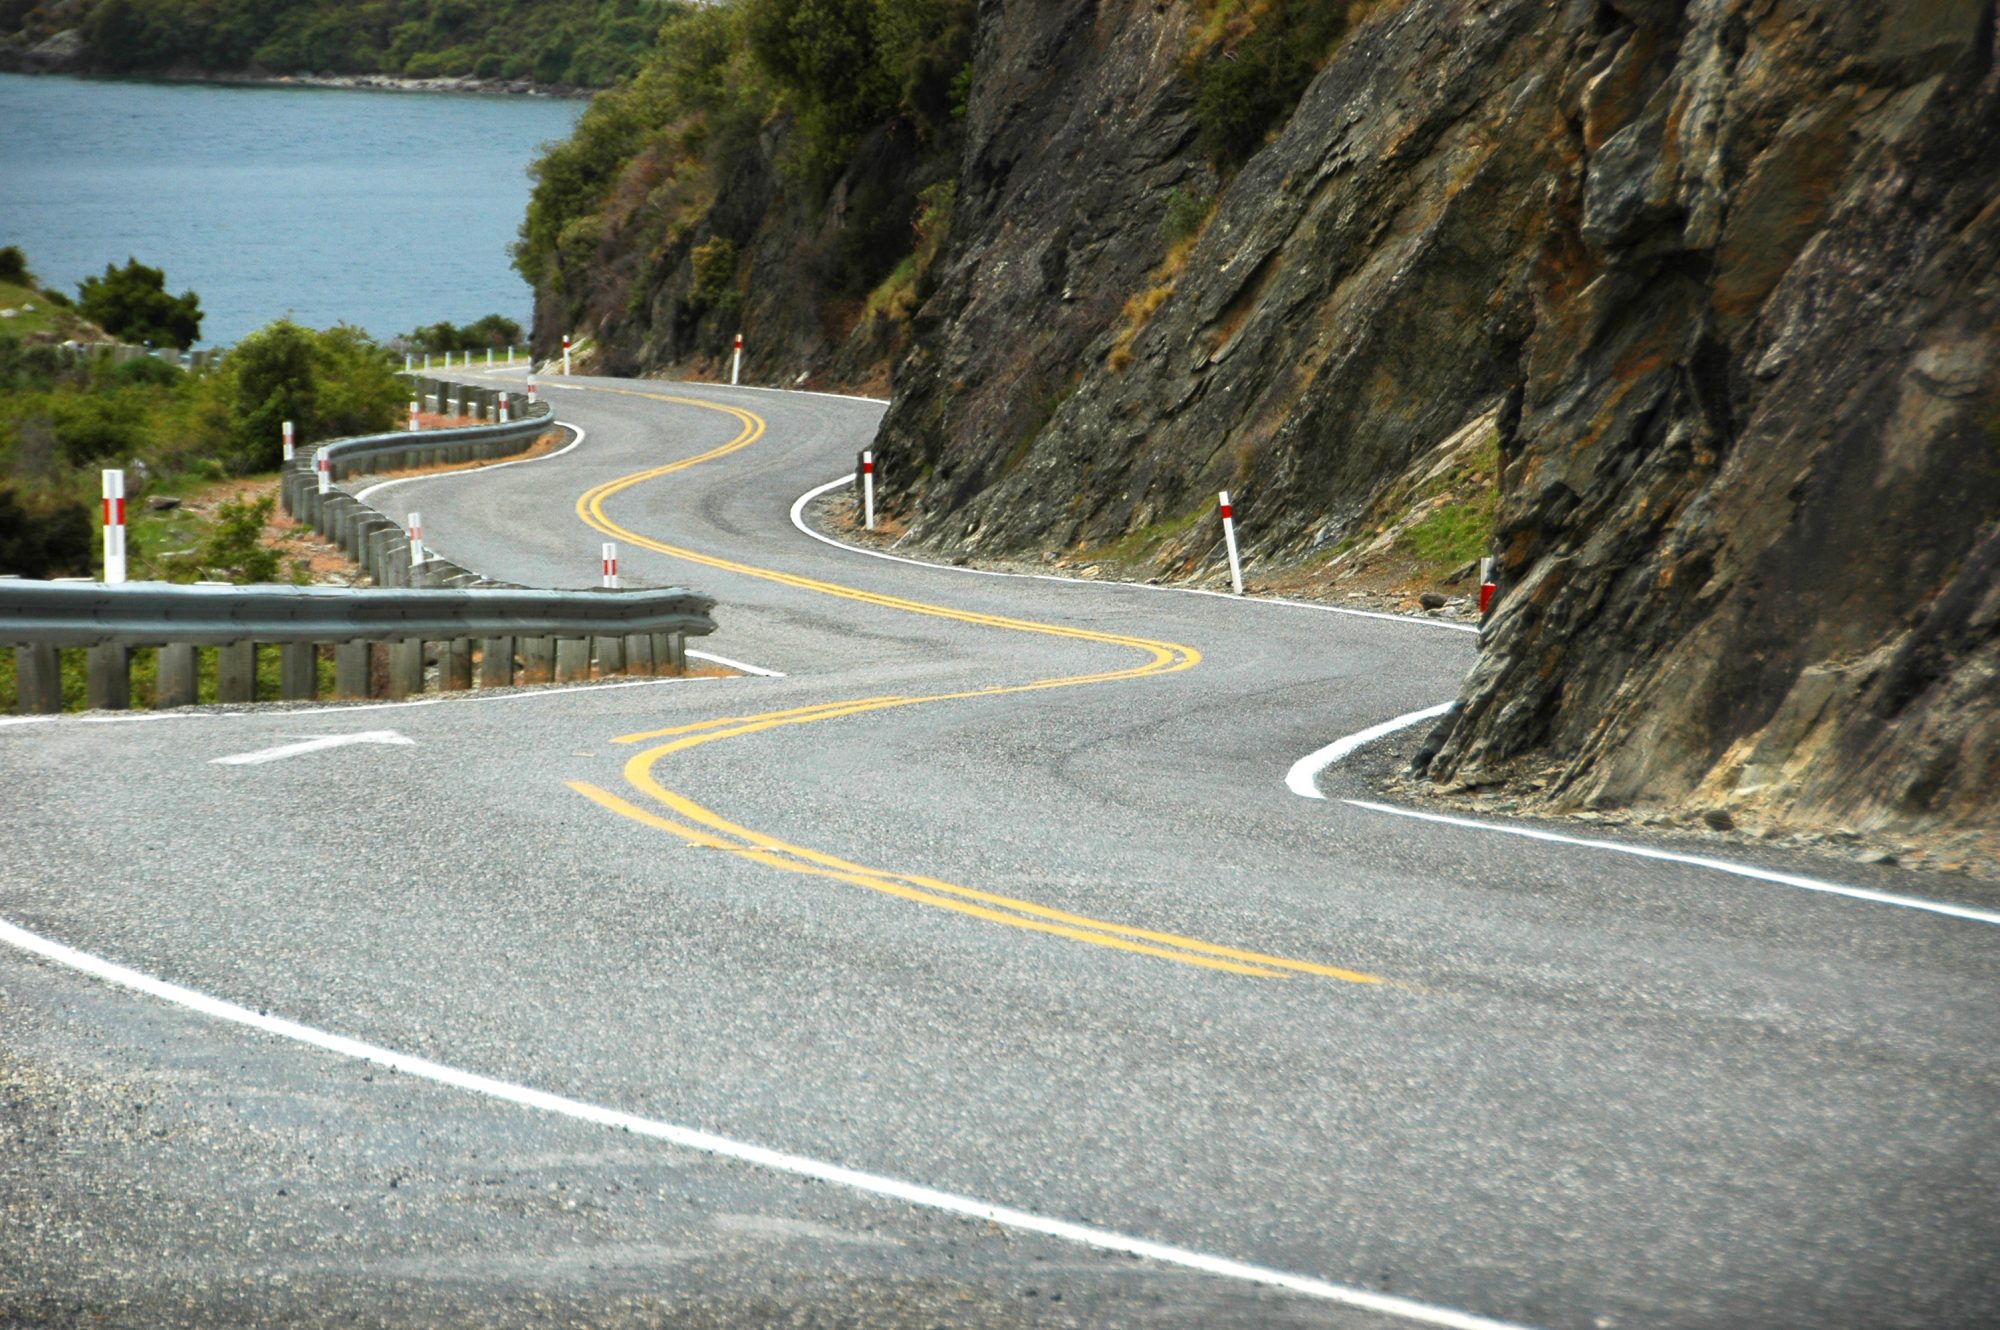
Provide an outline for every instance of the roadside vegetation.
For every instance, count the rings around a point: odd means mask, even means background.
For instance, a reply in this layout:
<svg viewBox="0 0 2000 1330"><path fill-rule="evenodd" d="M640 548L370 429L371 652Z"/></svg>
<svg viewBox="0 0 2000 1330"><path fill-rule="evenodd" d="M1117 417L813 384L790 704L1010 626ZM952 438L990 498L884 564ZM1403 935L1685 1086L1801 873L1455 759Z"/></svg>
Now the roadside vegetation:
<svg viewBox="0 0 2000 1330"><path fill-rule="evenodd" d="M106 72L141 74L271 74L388 75L415 78L470 77L582 88L606 87L633 74L667 13L678 7L669 0L368 0L105 0L47 4L40 0L0 0L0 31L26 47L66 29L81 30L84 67Z"/></svg>
<svg viewBox="0 0 2000 1330"><path fill-rule="evenodd" d="M969 89L974 0L719 0L670 7L656 43L631 80L596 96L569 139L552 147L532 168L536 183L514 252L516 267L538 292L538 308L572 327L647 311L658 274L684 268L689 277L668 316L684 327L704 326L718 346L727 340L749 280L749 255L765 207L716 207L733 190L756 195L776 164L775 192L810 213L841 186L840 221L799 257L830 309L842 309L846 320L908 321L949 228L961 123Z"/></svg>

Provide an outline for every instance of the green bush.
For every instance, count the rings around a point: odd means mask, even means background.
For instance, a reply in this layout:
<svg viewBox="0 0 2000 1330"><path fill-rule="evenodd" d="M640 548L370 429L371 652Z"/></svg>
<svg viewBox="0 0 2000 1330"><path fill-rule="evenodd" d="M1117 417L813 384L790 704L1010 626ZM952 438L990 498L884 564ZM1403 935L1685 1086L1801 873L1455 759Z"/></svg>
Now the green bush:
<svg viewBox="0 0 2000 1330"><path fill-rule="evenodd" d="M102 277L86 278L79 286L79 308L82 314L121 340L187 349L198 339L202 317L198 297L191 290L176 297L167 295L163 271L130 259L123 269L108 264Z"/></svg>
<svg viewBox="0 0 2000 1330"><path fill-rule="evenodd" d="M25 253L17 246L10 245L0 248L0 282L20 286L34 286L34 281L26 266Z"/></svg>
<svg viewBox="0 0 2000 1330"><path fill-rule="evenodd" d="M1348 7L1317 0L1274 0L1254 9L1235 0L1212 0L1205 6L1209 21L1198 33L1182 71L1193 85L1197 148L1220 167L1234 168L1263 146L1266 135L1293 111L1309 82L1344 34Z"/></svg>
<svg viewBox="0 0 2000 1330"><path fill-rule="evenodd" d="M387 430L399 417L408 397L386 353L358 330L344 325L318 332L283 319L245 337L223 359L214 377L223 448L237 471L271 470L280 462L282 421L293 420L300 442Z"/></svg>

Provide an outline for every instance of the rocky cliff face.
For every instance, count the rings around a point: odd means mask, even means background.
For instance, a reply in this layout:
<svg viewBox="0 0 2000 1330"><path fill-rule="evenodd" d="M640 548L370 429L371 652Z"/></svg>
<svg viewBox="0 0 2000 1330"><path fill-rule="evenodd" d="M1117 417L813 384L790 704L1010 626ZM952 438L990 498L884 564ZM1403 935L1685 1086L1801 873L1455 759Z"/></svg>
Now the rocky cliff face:
<svg viewBox="0 0 2000 1330"><path fill-rule="evenodd" d="M919 311L879 449L919 541L978 553L1123 542L1182 572L1214 559L1218 535L1205 517L1217 488L1234 490L1254 560L1310 563L1351 540L1384 488L1490 412L1503 463L1496 535L1504 592L1458 714L1430 748L1429 777L1453 787L1531 780L1555 806L1725 805L1752 822L1993 837L2000 782L2000 107L1992 0L1415 0L1370 6L1277 137L1227 184L1179 273L1161 264L1164 199L1214 184L1194 155L1180 60L1188 8L1111 0L984 0L957 213L933 294Z"/></svg>

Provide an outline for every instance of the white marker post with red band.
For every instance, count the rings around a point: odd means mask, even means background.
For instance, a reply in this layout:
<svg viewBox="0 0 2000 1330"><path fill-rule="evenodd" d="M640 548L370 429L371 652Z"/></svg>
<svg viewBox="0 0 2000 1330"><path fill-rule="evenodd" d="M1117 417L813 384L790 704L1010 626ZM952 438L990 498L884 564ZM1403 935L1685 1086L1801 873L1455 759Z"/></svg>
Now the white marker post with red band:
<svg viewBox="0 0 2000 1330"><path fill-rule="evenodd" d="M732 386L739 385L740 371L743 349L743 334L739 331L734 337L734 348L731 377Z"/></svg>
<svg viewBox="0 0 2000 1330"><path fill-rule="evenodd" d="M126 508L123 470L107 469L102 471L104 530L104 580L106 584L120 584L127 580L126 557Z"/></svg>
<svg viewBox="0 0 2000 1330"><path fill-rule="evenodd" d="M862 456L862 471L864 502L865 528L869 530L875 529L874 498L874 474L875 470L872 451L863 451Z"/></svg>
<svg viewBox="0 0 2000 1330"><path fill-rule="evenodd" d="M530 405L534 405L538 401L536 380L532 373L527 376L527 400Z"/></svg>
<svg viewBox="0 0 2000 1330"><path fill-rule="evenodd" d="M331 468L322 448L314 453L314 465L317 475L317 489L319 494L324 495L331 491Z"/></svg>
<svg viewBox="0 0 2000 1330"><path fill-rule="evenodd" d="M1479 594L1478 605L1482 622L1488 613L1498 586L1494 579L1494 559L1490 557L1481 558L1479 574Z"/></svg>
<svg viewBox="0 0 2000 1330"><path fill-rule="evenodd" d="M288 463L295 459L295 430L293 421L287 420L282 423L282 460Z"/></svg>
<svg viewBox="0 0 2000 1330"><path fill-rule="evenodd" d="M602 556L601 554L603 587L609 589L618 589L620 585L615 543L607 542L602 545Z"/></svg>
<svg viewBox="0 0 2000 1330"><path fill-rule="evenodd" d="M568 377L571 372L571 336L566 333L563 337L563 374Z"/></svg>
<svg viewBox="0 0 2000 1330"><path fill-rule="evenodd" d="M1243 585L1238 547L1235 532L1232 503L1228 491L1221 491L1219 495L1219 505L1228 556L1233 592L1238 595L1243 595Z"/></svg>
<svg viewBox="0 0 2000 1330"><path fill-rule="evenodd" d="M510 411L511 394L502 392L498 397L498 423L509 423L511 418Z"/></svg>
<svg viewBox="0 0 2000 1330"><path fill-rule="evenodd" d="M408 418L408 428L410 432L417 432L420 427L419 417L420 413L420 402L416 399L411 399L409 403Z"/></svg>
<svg viewBox="0 0 2000 1330"><path fill-rule="evenodd" d="M415 567L423 563L426 558L423 542L423 533L421 513L411 511L408 515L408 523L406 534L409 547L411 567Z"/></svg>

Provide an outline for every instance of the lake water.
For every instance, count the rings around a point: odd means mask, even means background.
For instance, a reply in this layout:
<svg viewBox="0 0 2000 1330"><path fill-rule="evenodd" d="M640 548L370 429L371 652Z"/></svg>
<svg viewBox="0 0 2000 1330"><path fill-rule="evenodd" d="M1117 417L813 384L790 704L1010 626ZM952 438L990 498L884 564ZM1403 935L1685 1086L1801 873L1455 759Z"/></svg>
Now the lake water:
<svg viewBox="0 0 2000 1330"><path fill-rule="evenodd" d="M460 324L497 312L528 326L532 293L510 266L506 247L515 239L531 186L525 170L545 142L567 137L584 103L546 98L172 84L0 74L0 244L19 244L43 284L74 295L77 281L132 258L165 271L169 292L196 291L204 310L203 344L222 345L286 314L314 328L350 322L383 339L444 318Z"/></svg>

